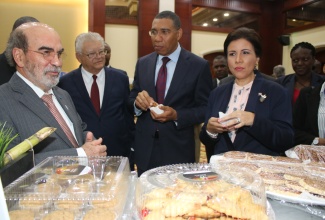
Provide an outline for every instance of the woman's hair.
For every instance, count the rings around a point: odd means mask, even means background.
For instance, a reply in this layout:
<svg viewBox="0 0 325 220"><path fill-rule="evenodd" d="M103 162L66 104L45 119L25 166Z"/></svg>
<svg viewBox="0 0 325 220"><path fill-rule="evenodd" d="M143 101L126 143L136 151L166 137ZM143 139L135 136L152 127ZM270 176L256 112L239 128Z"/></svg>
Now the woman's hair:
<svg viewBox="0 0 325 220"><path fill-rule="evenodd" d="M293 48L291 50L290 55L291 55L293 51L297 50L299 48L303 48L311 50L311 53L312 57L315 57L316 53L316 51L315 47L311 44L307 42L301 42L296 44L295 44Z"/></svg>
<svg viewBox="0 0 325 220"><path fill-rule="evenodd" d="M255 53L257 57L261 57L262 53L261 38L258 33L254 30L249 28L243 27L236 29L228 34L228 35L224 43L224 52L227 57L228 51L228 47L231 42L240 39L244 39L248 41L253 45Z"/></svg>

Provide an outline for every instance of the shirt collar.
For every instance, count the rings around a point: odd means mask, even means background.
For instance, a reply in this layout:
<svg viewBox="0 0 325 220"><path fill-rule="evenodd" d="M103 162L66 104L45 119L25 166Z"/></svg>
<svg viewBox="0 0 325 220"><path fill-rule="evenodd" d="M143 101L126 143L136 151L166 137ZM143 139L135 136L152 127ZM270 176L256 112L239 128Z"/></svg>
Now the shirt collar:
<svg viewBox="0 0 325 220"><path fill-rule="evenodd" d="M92 82L93 79L92 76L95 75L87 71L82 67L81 68L81 72L83 75L84 79L88 80L86 81L88 82ZM97 75L97 79L101 81L103 80L105 74L103 73L105 72L104 69L103 67Z"/></svg>
<svg viewBox="0 0 325 220"><path fill-rule="evenodd" d="M169 55L168 56L171 60L172 61L175 63L177 63L181 50L180 44L178 43L177 49L172 53ZM160 60L164 57L166 56L159 55L158 58L158 60Z"/></svg>

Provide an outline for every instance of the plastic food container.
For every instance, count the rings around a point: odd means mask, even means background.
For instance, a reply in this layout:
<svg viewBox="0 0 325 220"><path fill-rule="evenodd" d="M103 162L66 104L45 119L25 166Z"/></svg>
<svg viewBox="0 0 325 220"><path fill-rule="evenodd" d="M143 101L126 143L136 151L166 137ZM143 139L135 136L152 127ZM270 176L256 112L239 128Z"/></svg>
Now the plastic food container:
<svg viewBox="0 0 325 220"><path fill-rule="evenodd" d="M265 193L264 184L261 178L257 175L252 174L246 170L242 169L234 169L226 164L219 165L217 164L178 164L151 169L142 174L138 181L136 189L136 203L139 219L159 219L178 218L193 219L197 218L204 219L254 219L258 220L269 219L267 215L266 197Z"/></svg>
<svg viewBox="0 0 325 220"><path fill-rule="evenodd" d="M105 215L107 220L114 219L118 219L122 216L129 189L130 173L129 162L127 158L123 157L96 157L92 158L80 157L50 157L45 160L28 172L6 187L4 190L8 208L12 216L18 216L26 214L29 219L41 220L46 219L55 219L59 216L75 220L83 220L87 213L88 218L94 216L101 216ZM94 160L102 162L101 167L92 168L91 164ZM99 211L105 208L106 212Z"/></svg>

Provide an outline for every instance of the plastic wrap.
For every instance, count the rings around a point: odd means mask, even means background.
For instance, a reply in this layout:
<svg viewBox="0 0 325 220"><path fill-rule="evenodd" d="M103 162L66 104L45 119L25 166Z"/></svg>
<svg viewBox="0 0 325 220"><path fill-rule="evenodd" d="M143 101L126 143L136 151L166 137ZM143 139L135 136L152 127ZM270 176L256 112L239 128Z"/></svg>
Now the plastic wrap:
<svg viewBox="0 0 325 220"><path fill-rule="evenodd" d="M304 145L303 145L298 145L290 149L285 152L286 155L291 158L295 158L308 162L316 162L325 163L325 146Z"/></svg>
<svg viewBox="0 0 325 220"><path fill-rule="evenodd" d="M229 152L222 155L216 155L211 158L210 162L219 164L223 162L229 164L233 167L245 167L260 175L264 182L265 183L266 193L269 198L279 200L284 203L294 204L307 212L323 217L325 214L324 205L325 207L325 166L321 163L306 163L301 160L281 157L277 157L266 155L255 154L244 152L240 152L232 151L234 152Z"/></svg>
<svg viewBox="0 0 325 220"><path fill-rule="evenodd" d="M31 170L9 185L4 189L7 205L9 210L9 214L21 215L25 215L24 219L28 219L28 213L34 215L29 219L55 219L59 216L69 219L77 220L86 219L95 219L99 220L103 218L107 220L121 218L124 208L129 189L130 175L129 162L127 158L121 157L98 157L94 158L78 157L52 157L45 160ZM93 159L104 161L102 176L99 180L98 175L94 173L91 167Z"/></svg>
<svg viewBox="0 0 325 220"><path fill-rule="evenodd" d="M218 164L178 164L168 166L160 167L147 171L141 175L138 181L136 189L136 202L139 219L166 219L170 218L187 219L197 218L206 219L261 219L274 219L274 216L268 212L264 186L262 179L257 175L253 175L244 169L235 169L225 164L220 165Z"/></svg>

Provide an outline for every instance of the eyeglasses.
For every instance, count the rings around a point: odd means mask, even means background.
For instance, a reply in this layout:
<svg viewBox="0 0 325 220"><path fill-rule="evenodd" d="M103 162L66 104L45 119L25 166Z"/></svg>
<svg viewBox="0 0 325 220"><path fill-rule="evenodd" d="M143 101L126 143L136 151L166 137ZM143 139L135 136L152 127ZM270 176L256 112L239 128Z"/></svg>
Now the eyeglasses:
<svg viewBox="0 0 325 220"><path fill-rule="evenodd" d="M83 54L85 55L90 59L94 59L98 54L99 58L101 56L105 56L107 54L107 50L101 50L97 52L87 53L89 54Z"/></svg>
<svg viewBox="0 0 325 220"><path fill-rule="evenodd" d="M62 60L65 55L64 51L63 50L61 51L56 52L52 50L45 50L41 51L27 50L29 51L37 53L43 55L44 59L48 61L50 61L54 59L55 55L57 55L58 59L61 60Z"/></svg>
<svg viewBox="0 0 325 220"><path fill-rule="evenodd" d="M167 29L161 29L159 30L153 29L149 31L149 36L154 37L156 37L158 35L165 37L169 35L172 31L173 30Z"/></svg>

